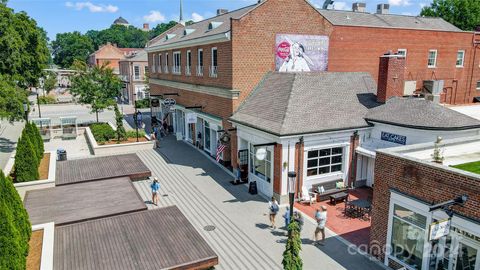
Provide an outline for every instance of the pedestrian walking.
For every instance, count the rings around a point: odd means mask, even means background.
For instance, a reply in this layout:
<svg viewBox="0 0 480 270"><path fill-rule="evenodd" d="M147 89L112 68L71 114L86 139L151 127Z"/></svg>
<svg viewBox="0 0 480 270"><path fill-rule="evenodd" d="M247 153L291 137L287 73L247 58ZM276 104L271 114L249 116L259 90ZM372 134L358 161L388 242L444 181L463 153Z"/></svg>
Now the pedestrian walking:
<svg viewBox="0 0 480 270"><path fill-rule="evenodd" d="M155 142L154 143L154 148L157 148L157 139L155 133L156 132L152 132L150 136L151 141Z"/></svg>
<svg viewBox="0 0 480 270"><path fill-rule="evenodd" d="M275 223L275 219L277 214L279 210L279 206L278 203L274 197L272 197L270 202L269 200L269 215L271 224L271 228L276 229Z"/></svg>
<svg viewBox="0 0 480 270"><path fill-rule="evenodd" d="M288 225L290 224L290 216L289 205L288 207L287 205L286 210L283 216L285 223L285 228L288 229Z"/></svg>
<svg viewBox="0 0 480 270"><path fill-rule="evenodd" d="M152 203L158 206L159 194L160 185L157 178L155 176L151 185L152 186L150 186L152 190Z"/></svg>
<svg viewBox="0 0 480 270"><path fill-rule="evenodd" d="M314 235L315 245L319 244L323 245L325 240L325 228L327 220L327 210L326 206L322 206L321 208L316 210L315 217L315 218L317 222L317 226L315 230L315 237ZM322 235L322 239L320 243L318 239L318 234L321 233Z"/></svg>

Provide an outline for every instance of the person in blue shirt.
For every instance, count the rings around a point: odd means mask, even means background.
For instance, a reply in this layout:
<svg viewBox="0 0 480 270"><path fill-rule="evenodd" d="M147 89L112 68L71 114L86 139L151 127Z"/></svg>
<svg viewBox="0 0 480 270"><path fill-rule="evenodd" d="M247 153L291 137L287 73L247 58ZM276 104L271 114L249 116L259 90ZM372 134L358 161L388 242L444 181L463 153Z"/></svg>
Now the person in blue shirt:
<svg viewBox="0 0 480 270"><path fill-rule="evenodd" d="M156 205L158 205L159 195L158 195L159 193L160 185L157 178L155 176L151 185L152 186L150 186L152 190L152 203Z"/></svg>
<svg viewBox="0 0 480 270"><path fill-rule="evenodd" d="M285 228L288 229L288 225L290 224L290 215L289 206L287 206L286 209L286 211L283 216L285 223Z"/></svg>

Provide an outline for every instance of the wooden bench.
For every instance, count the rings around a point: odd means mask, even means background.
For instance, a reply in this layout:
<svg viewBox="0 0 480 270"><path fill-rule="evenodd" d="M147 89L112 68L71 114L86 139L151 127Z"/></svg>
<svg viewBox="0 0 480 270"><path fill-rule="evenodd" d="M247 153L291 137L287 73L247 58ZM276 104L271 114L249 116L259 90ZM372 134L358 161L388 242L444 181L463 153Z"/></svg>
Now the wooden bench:
<svg viewBox="0 0 480 270"><path fill-rule="evenodd" d="M312 185L312 191L313 191L318 194L317 195L317 201L323 201L328 200L330 199L330 195L333 195L342 192L346 192L348 188L339 188L341 189L336 188L336 183L344 180L340 179L337 179L339 180L335 180L327 182ZM323 186L325 190L325 192L320 193L317 189Z"/></svg>

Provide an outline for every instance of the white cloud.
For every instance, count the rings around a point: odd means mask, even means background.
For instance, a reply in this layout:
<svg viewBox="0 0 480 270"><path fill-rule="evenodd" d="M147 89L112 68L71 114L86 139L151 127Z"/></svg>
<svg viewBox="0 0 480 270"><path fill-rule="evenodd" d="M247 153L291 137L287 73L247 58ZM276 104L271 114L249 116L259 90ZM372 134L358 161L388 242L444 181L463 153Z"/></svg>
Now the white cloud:
<svg viewBox="0 0 480 270"><path fill-rule="evenodd" d="M204 17L201 15L195 12L193 13L192 13L191 17L194 22L196 22L204 20Z"/></svg>
<svg viewBox="0 0 480 270"><path fill-rule="evenodd" d="M160 22L164 22L166 18L162 13L158 11L153 10L147 15L143 16L144 21L149 23Z"/></svg>
<svg viewBox="0 0 480 270"><path fill-rule="evenodd" d="M403 12L400 14L408 16L412 16L412 13L410 12Z"/></svg>
<svg viewBox="0 0 480 270"><path fill-rule="evenodd" d="M411 5L410 0L389 0L389 4L393 6L407 6Z"/></svg>
<svg viewBox="0 0 480 270"><path fill-rule="evenodd" d="M73 3L71 2L67 2L66 1L65 6L69 8L73 8L77 10L80 10L87 9L91 12L96 13L102 12L109 13L114 13L118 11L119 9L118 7L110 4L106 5L96 5L90 2L77 2Z"/></svg>
<svg viewBox="0 0 480 270"><path fill-rule="evenodd" d="M333 8L336 10L351 10L351 6L350 6L345 2L339 2L335 1L333 5Z"/></svg>

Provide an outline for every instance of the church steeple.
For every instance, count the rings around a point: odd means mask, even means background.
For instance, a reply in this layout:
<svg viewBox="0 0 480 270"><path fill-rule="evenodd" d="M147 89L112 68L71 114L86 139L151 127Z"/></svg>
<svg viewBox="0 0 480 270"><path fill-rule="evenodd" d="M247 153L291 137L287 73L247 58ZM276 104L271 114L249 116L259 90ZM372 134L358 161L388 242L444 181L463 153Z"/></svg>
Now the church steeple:
<svg viewBox="0 0 480 270"><path fill-rule="evenodd" d="M184 1L180 0L180 10L179 23L183 25L185 25L185 23L183 17L183 2Z"/></svg>

